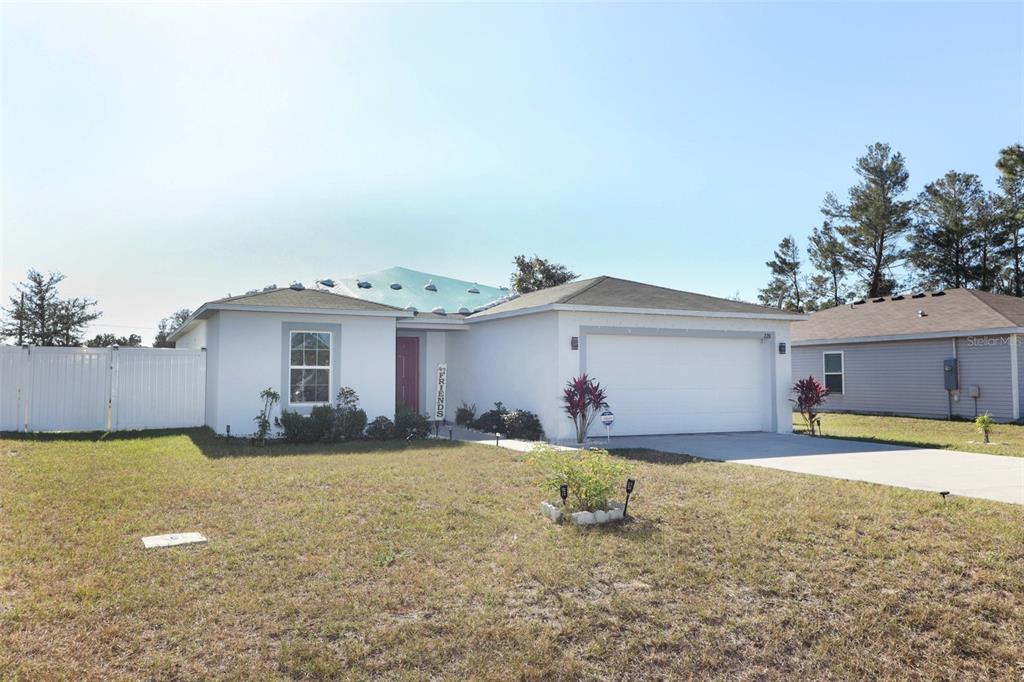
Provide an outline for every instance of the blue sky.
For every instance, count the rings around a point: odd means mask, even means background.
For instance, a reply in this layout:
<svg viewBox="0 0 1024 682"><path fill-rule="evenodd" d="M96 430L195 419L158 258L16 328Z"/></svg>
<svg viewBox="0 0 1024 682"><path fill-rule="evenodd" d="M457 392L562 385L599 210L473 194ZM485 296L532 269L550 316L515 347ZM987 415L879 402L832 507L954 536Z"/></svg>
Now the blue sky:
<svg viewBox="0 0 1024 682"><path fill-rule="evenodd" d="M885 140L907 157L914 192L949 169L976 172L992 188L997 150L1024 138L1024 4L340 5L7 5L2 9L2 224L0 258L5 299L28 266L65 272L65 293L97 298L105 315L95 331L140 332L149 340L158 319L177 308L273 282L344 276L398 265L505 285L514 253L535 253L567 264L583 276L608 274L717 295L753 296L767 278L764 263L781 237L792 232L803 246L827 191L844 192L854 180L852 164L868 143Z"/></svg>

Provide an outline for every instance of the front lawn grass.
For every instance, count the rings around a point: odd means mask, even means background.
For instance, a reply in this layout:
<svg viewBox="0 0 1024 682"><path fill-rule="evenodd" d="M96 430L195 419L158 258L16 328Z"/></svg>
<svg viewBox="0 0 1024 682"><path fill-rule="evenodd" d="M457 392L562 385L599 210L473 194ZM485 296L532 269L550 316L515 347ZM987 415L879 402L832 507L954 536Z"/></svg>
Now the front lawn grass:
<svg viewBox="0 0 1024 682"><path fill-rule="evenodd" d="M411 445L274 446L265 450L226 444L204 431L147 438L0 440L0 677L99 679L280 678L539 679L805 679L816 678L1019 679L1024 672L1024 525L1020 506L927 493L649 453L626 452L638 483L630 505L631 523L585 530L548 523L536 512L541 496L522 455L489 446L425 440ZM211 538L207 545L144 551L142 535L195 530Z"/></svg>
<svg viewBox="0 0 1024 682"><path fill-rule="evenodd" d="M821 413L822 435L829 437L855 439L909 446L956 450L1012 456L1024 456L1024 425L995 423L990 434L991 443L986 444L972 421L957 421L917 418L828 413ZM799 413L793 413L794 432L806 433L806 425Z"/></svg>

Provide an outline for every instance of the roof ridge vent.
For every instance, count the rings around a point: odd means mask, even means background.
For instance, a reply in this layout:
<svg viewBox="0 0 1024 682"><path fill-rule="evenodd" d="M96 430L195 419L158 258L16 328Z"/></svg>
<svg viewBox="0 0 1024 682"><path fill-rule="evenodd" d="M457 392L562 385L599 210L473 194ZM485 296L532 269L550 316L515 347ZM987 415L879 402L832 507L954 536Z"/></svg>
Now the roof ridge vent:
<svg viewBox="0 0 1024 682"><path fill-rule="evenodd" d="M946 295L946 292L943 290L937 290L939 291L932 292L931 296L933 297L937 297Z"/></svg>
<svg viewBox="0 0 1024 682"><path fill-rule="evenodd" d="M926 317L927 313L923 310L918 310L916 315L920 318Z"/></svg>
<svg viewBox="0 0 1024 682"><path fill-rule="evenodd" d="M410 305L405 308L406 311L410 312L414 315L418 314L418 310L415 306L411 305Z"/></svg>
<svg viewBox="0 0 1024 682"><path fill-rule="evenodd" d="M467 289L467 293L474 294L478 294L481 292L475 283L474 285Z"/></svg>
<svg viewBox="0 0 1024 682"><path fill-rule="evenodd" d="M305 289L304 285L300 282L296 281L290 284L290 287L292 290L301 291Z"/></svg>
<svg viewBox="0 0 1024 682"><path fill-rule="evenodd" d="M458 308L457 312L460 314L467 314L471 313L471 310L467 307L463 305Z"/></svg>
<svg viewBox="0 0 1024 682"><path fill-rule="evenodd" d="M368 281L364 280L359 280L357 279L356 283L358 288L364 289L368 289L372 288L372 283Z"/></svg>
<svg viewBox="0 0 1024 682"><path fill-rule="evenodd" d="M851 304L854 305L862 305L866 303L865 299L858 299Z"/></svg>
<svg viewBox="0 0 1024 682"><path fill-rule="evenodd" d="M893 301L899 301L904 300L905 296L903 295L894 295L896 296L892 296L890 300Z"/></svg>
<svg viewBox="0 0 1024 682"><path fill-rule="evenodd" d="M434 307L431 311L433 314L442 315L446 315L446 313L445 309L441 306L436 306L438 307Z"/></svg>
<svg viewBox="0 0 1024 682"><path fill-rule="evenodd" d="M278 288L276 284L270 284L263 287L262 291L267 292L265 291L270 291L275 290Z"/></svg>
<svg viewBox="0 0 1024 682"><path fill-rule="evenodd" d="M401 290L403 287L401 283L397 282L393 282L390 284L390 288L394 290Z"/></svg>
<svg viewBox="0 0 1024 682"><path fill-rule="evenodd" d="M875 303L885 302L885 297L880 297L873 299L872 302Z"/></svg>
<svg viewBox="0 0 1024 682"><path fill-rule="evenodd" d="M927 294L923 292L920 292L912 294L911 298L914 299L918 299L926 297Z"/></svg>
<svg viewBox="0 0 1024 682"><path fill-rule="evenodd" d="M435 292L437 291L437 287L430 278L426 284L425 284L423 288L428 291Z"/></svg>

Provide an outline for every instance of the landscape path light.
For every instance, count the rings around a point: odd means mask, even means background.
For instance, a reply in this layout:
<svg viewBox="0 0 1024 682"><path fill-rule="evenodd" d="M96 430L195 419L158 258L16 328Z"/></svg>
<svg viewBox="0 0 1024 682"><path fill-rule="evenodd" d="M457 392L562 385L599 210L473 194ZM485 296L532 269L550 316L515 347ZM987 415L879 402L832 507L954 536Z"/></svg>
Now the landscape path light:
<svg viewBox="0 0 1024 682"><path fill-rule="evenodd" d="M559 488L559 494L563 504L563 508L566 504L568 495L568 484L561 484Z"/></svg>
<svg viewBox="0 0 1024 682"><path fill-rule="evenodd" d="M628 507L630 496L634 488L635 484L635 479L627 479L626 486L626 498L623 509L623 518L625 518L627 514Z"/></svg>

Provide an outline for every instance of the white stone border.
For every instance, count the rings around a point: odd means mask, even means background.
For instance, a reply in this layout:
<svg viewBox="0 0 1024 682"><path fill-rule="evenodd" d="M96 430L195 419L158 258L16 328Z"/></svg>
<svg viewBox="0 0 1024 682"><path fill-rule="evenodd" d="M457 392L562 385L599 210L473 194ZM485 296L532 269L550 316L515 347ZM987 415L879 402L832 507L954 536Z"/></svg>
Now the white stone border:
<svg viewBox="0 0 1024 682"><path fill-rule="evenodd" d="M611 501L608 510L599 510L595 512L582 511L572 513L570 517L573 523L578 526L593 525L599 525L624 520L624 505L616 501ZM540 504L540 513L547 518L556 523L560 523L564 515L561 509L550 502L545 501Z"/></svg>

